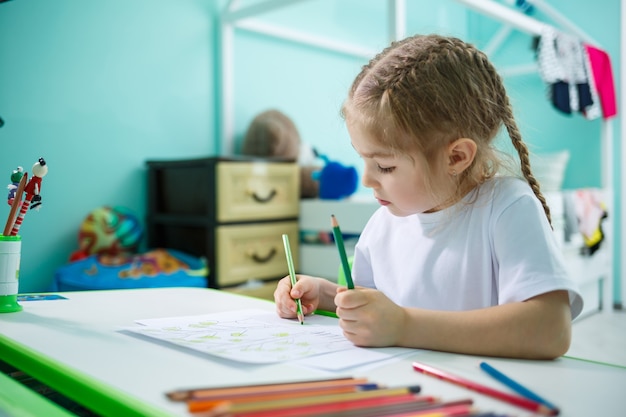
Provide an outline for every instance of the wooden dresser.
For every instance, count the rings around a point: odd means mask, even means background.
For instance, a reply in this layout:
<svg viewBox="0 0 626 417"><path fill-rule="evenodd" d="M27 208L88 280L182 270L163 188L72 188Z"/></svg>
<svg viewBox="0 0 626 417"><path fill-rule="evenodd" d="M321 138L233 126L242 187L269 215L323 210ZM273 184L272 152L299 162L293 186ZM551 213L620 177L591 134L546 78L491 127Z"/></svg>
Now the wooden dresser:
<svg viewBox="0 0 626 417"><path fill-rule="evenodd" d="M299 263L298 228L299 198L299 168L293 161L224 157L208 157L199 159L147 161L148 173L147 232L148 246L177 249L193 255L206 257L210 268L208 286L212 288L232 287L251 281L265 281L280 278L288 274L286 259L281 236L285 233L289 236L296 268Z"/></svg>

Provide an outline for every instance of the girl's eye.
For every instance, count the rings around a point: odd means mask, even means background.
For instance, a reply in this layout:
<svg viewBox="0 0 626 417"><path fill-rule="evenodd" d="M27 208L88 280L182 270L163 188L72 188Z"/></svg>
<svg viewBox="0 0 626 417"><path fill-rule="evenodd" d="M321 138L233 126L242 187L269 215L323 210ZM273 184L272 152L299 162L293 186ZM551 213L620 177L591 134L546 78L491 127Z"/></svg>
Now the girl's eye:
<svg viewBox="0 0 626 417"><path fill-rule="evenodd" d="M382 167L379 165L377 165L378 171L382 173L391 173L396 168L394 167Z"/></svg>

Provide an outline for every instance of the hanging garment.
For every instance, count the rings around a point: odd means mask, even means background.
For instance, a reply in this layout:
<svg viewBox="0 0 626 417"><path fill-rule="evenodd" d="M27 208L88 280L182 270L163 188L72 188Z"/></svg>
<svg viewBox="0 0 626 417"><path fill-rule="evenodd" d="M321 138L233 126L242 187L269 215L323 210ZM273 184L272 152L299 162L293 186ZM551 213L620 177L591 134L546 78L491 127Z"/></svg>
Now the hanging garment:
<svg viewBox="0 0 626 417"><path fill-rule="evenodd" d="M601 105L603 118L607 119L616 115L617 113L616 95L610 59L609 55L604 51L587 44L584 45L589 60L593 79Z"/></svg>
<svg viewBox="0 0 626 417"><path fill-rule="evenodd" d="M584 49L584 60L586 72L588 74L589 86L589 92L591 96L592 104L582 111L583 115L587 120L594 120L602 116L602 108L600 102L600 100L596 86L594 77L588 52L586 45L583 45Z"/></svg>
<svg viewBox="0 0 626 417"><path fill-rule="evenodd" d="M541 35L537 49L537 57L540 75L543 81L549 85L549 98L554 107L564 113L569 114L573 112L586 112L593 104L593 97L589 83L585 52L582 43L575 37L561 33L552 28L546 28Z"/></svg>

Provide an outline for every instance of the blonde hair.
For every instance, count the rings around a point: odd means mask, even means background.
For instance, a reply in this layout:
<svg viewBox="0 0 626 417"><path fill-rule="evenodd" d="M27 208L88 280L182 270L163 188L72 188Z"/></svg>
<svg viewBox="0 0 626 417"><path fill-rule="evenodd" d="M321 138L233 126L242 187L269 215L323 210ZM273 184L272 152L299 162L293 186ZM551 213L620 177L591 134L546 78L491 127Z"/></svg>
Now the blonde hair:
<svg viewBox="0 0 626 417"><path fill-rule="evenodd" d="M504 125L520 159L521 173L542 205L550 223L550 210L530 167L529 153L514 118L512 108L501 78L485 54L472 45L456 38L432 35L416 35L391 44L365 65L354 81L342 109L342 115L348 121L356 121L393 152L415 153L425 160L429 169L436 156L449 144L460 138L470 138L476 143L477 149L474 161L458 178L459 190L472 188L495 176L503 162L492 142Z"/></svg>

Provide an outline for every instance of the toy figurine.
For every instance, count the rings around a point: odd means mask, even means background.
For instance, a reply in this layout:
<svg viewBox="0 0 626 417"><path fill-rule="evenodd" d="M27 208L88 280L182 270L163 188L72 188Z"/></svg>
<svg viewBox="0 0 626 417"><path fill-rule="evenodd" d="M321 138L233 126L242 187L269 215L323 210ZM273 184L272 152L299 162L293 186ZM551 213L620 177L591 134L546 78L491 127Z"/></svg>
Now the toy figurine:
<svg viewBox="0 0 626 417"><path fill-rule="evenodd" d="M33 166L32 171L32 176L24 188L25 198L21 205L19 213L16 219L10 235L17 235L25 215L30 205L30 209L37 208L41 205L41 197L40 195L42 179L48 173L48 167L44 158L40 158Z"/></svg>
<svg viewBox="0 0 626 417"><path fill-rule="evenodd" d="M19 183L22 178L24 174L23 167L19 166L14 170L13 170L10 178L12 183L7 186L9 191L8 196L8 204L11 205L13 203Z"/></svg>
<svg viewBox="0 0 626 417"><path fill-rule="evenodd" d="M25 200L30 202L30 209L37 209L41 204L41 198L40 194L42 178L46 175L48 171L48 167L45 162L44 158L39 158L38 162L33 165L33 175L25 187L25 191L26 195Z"/></svg>
<svg viewBox="0 0 626 417"><path fill-rule="evenodd" d="M355 193L358 187L358 174L356 168L335 161L331 161L325 156L320 156L326 163L324 167L319 171L313 173L313 179L319 182L319 199L333 199L337 200L346 198Z"/></svg>

